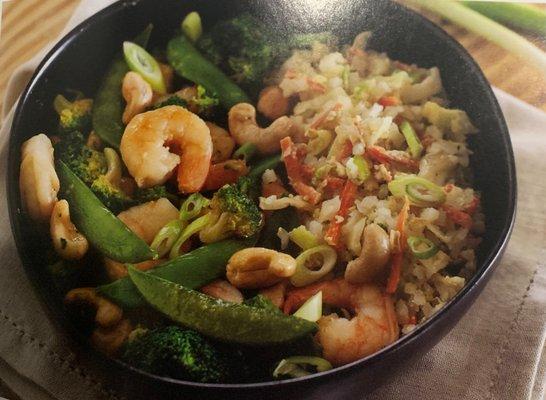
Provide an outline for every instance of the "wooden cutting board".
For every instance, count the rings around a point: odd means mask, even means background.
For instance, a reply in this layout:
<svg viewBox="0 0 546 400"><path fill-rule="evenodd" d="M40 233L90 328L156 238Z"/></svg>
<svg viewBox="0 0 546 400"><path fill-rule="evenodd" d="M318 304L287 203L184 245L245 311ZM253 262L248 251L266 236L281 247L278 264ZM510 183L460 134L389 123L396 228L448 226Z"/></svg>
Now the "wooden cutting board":
<svg viewBox="0 0 546 400"><path fill-rule="evenodd" d="M0 41L0 108L8 79L17 66L29 59L41 49L46 43L55 39L79 2L78 0L14 0L3 3L3 16ZM477 61L492 84L537 107L546 111L546 77L526 62L510 54L501 48L477 36L426 13L426 16L438 23L461 43L472 55ZM535 37L530 39L540 46L546 49L546 38L539 38Z"/></svg>

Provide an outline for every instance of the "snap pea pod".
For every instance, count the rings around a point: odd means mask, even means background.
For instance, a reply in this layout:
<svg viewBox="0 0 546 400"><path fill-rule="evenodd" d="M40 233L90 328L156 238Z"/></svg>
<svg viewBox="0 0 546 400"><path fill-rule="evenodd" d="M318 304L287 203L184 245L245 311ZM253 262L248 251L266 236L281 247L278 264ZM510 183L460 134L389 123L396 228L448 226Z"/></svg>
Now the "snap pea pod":
<svg viewBox="0 0 546 400"><path fill-rule="evenodd" d="M129 70L122 51L112 62L96 95L94 101L92 116L92 123L93 129L98 136L111 147L118 148L124 131L124 125L122 121L122 117L125 102L122 96L121 89L123 78ZM145 47L149 39L153 26L149 25L140 35L135 38L134 42Z"/></svg>
<svg viewBox="0 0 546 400"><path fill-rule="evenodd" d="M193 82L202 86L208 91L217 95L222 106L228 110L234 105L240 103L249 103L250 100L246 93L234 83L217 67L201 55L188 38L184 35L180 35L168 41L167 50L167 58L170 64L179 75Z"/></svg>
<svg viewBox="0 0 546 400"><path fill-rule="evenodd" d="M225 274L225 267L230 257L237 251L255 244L255 239L249 239L244 241L236 240L227 240L206 245L171 260L149 271L151 275L157 276L192 289L196 289ZM133 308L145 304L144 300L129 278L122 278L109 284L98 287L97 291L124 308Z"/></svg>
<svg viewBox="0 0 546 400"><path fill-rule="evenodd" d="M107 208L100 201L95 195L63 162L59 161L57 171L60 180L61 192L62 197L68 201L70 209L70 218L78 230L83 233L91 244L107 257L120 262L139 262L156 258L158 254L153 250L141 239L137 236Z"/></svg>
<svg viewBox="0 0 546 400"><path fill-rule="evenodd" d="M221 301L185 287L150 274L145 273L134 268L128 268L129 277L149 304L172 320L184 326L197 331L204 335L221 341L246 345L274 345L293 341L316 331L317 327L315 323L299 318L271 312L267 310L253 307L247 305Z"/></svg>

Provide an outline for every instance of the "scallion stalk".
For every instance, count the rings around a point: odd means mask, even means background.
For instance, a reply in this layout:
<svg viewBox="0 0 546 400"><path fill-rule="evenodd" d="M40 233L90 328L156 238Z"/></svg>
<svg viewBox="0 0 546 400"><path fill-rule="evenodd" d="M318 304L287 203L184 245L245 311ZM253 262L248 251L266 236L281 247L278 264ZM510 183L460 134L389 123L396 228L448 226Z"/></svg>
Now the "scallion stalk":
<svg viewBox="0 0 546 400"><path fill-rule="evenodd" d="M546 73L546 54L541 50L519 35L507 28L477 12L461 4L451 0L413 0L413 2L467 29L472 32L482 36L511 52L519 56L524 60L528 60L532 62L544 73Z"/></svg>
<svg viewBox="0 0 546 400"><path fill-rule="evenodd" d="M462 3L467 7L472 9L500 23L542 35L546 35L546 11L538 7L527 4L512 2L482 1L463 1Z"/></svg>

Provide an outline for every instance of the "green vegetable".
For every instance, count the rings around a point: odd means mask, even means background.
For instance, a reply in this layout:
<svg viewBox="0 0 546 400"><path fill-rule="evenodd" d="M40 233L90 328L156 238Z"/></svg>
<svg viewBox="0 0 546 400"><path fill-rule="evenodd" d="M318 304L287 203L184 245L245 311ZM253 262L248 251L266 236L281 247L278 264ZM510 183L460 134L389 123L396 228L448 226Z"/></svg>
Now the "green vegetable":
<svg viewBox="0 0 546 400"><path fill-rule="evenodd" d="M305 286L318 280L330 272L334 267L337 260L337 253L332 247L325 245L321 245L309 249L300 254L296 259L296 271L290 279L290 281L294 286L299 287ZM309 266L315 267L312 270Z"/></svg>
<svg viewBox="0 0 546 400"><path fill-rule="evenodd" d="M180 208L180 213L179 218L183 221L189 221L193 219L199 215L203 209L203 208L208 206L210 202L209 200L199 193L193 193L183 202Z"/></svg>
<svg viewBox="0 0 546 400"><path fill-rule="evenodd" d="M90 187L92 191L103 204L111 211L116 214L135 204L134 200L130 197L118 187L117 187L104 175L100 175L97 179L93 181Z"/></svg>
<svg viewBox="0 0 546 400"><path fill-rule="evenodd" d="M217 350L209 341L196 332L175 326L168 326L146 332L127 342L121 355L122 360L139 369L159 375L185 380L200 382L210 382L219 383L229 380L229 373L227 361L222 353Z"/></svg>
<svg viewBox="0 0 546 400"><path fill-rule="evenodd" d="M181 35L170 40L167 46L167 57L169 62L178 74L185 78L202 86L208 91L217 95L221 105L228 110L234 105L239 103L250 102L248 96L219 69L212 63L203 57L194 47L186 36Z"/></svg>
<svg viewBox="0 0 546 400"><path fill-rule="evenodd" d="M283 377L294 378L305 376L313 373L326 371L333 368L329 361L319 357L305 356L293 356L280 361L273 373L273 378L279 378ZM310 370L312 367L314 371Z"/></svg>
<svg viewBox="0 0 546 400"><path fill-rule="evenodd" d="M261 160L257 164L252 165L248 175L246 176L253 178L260 178L267 169L274 169L278 166L281 161L281 155L277 154Z"/></svg>
<svg viewBox="0 0 546 400"><path fill-rule="evenodd" d="M415 257L419 259L427 259L433 257L439 250L438 246L436 246L433 242L426 238L422 237L410 236L407 240L408 246L410 250Z"/></svg>
<svg viewBox="0 0 546 400"><path fill-rule="evenodd" d="M179 220L171 221L161 228L154 238L150 246L153 250L157 251L159 258L164 257L172 248L177 239L180 235L182 231L184 223Z"/></svg>
<svg viewBox="0 0 546 400"><path fill-rule="evenodd" d="M233 154L233 158L236 159L241 159L247 162L247 163L255 156L257 152L257 148L255 144L247 142L237 149Z"/></svg>
<svg viewBox="0 0 546 400"><path fill-rule="evenodd" d="M230 257L236 252L247 247L254 245L255 239L249 239L244 241L228 240L203 246L169 261L149 271L148 273L184 286L191 289L195 289L225 275L225 267ZM123 278L109 284L97 287L97 291L124 308L133 308L144 304L144 302L138 291L132 283L129 278Z"/></svg>
<svg viewBox="0 0 546 400"><path fill-rule="evenodd" d="M415 3L463 27L476 34L480 35L511 52L521 57L522 60L533 62L543 73L546 73L546 54L521 36L501 25L475 11L468 8L463 5L451 0L411 0Z"/></svg>
<svg viewBox="0 0 546 400"><path fill-rule="evenodd" d="M170 200L173 204L178 204L178 197L167 190L166 186L160 185L148 188L138 188L133 195L133 197L135 204L139 204L160 199L161 198L166 198Z"/></svg>
<svg viewBox="0 0 546 400"><path fill-rule="evenodd" d="M171 105L175 105L180 106L186 108L188 107L188 102L176 94L173 94L165 100L159 103L154 105L151 109L153 110L157 109Z"/></svg>
<svg viewBox="0 0 546 400"><path fill-rule="evenodd" d="M202 25L200 15L196 12L190 12L184 19L181 24L181 28L184 33L192 42L196 42L200 38L202 34Z"/></svg>
<svg viewBox="0 0 546 400"><path fill-rule="evenodd" d="M200 232L200 240L206 243L211 243L232 236L244 238L255 235L261 228L263 224L263 217L261 212L253 200L236 184L232 184L224 186L215 193L211 201L210 206L211 210L209 214L210 218L209 224Z"/></svg>
<svg viewBox="0 0 546 400"><path fill-rule="evenodd" d="M55 97L53 105L59 116L59 128L60 134L69 133L76 131L83 133L88 133L91 128L91 115L93 104L93 99L78 99L72 102L68 101L65 97L59 94Z"/></svg>
<svg viewBox="0 0 546 400"><path fill-rule="evenodd" d="M118 149L124 130L124 125L122 121L122 116L125 106L125 102L122 96L121 89L123 78L129 69L124 59L123 54L119 54L112 62L96 95L95 98L92 116L92 125L95 132L100 138L110 146ZM138 45L145 47L148 41L153 26L149 25L134 41Z"/></svg>
<svg viewBox="0 0 546 400"><path fill-rule="evenodd" d="M210 219L210 215L206 214L198 218L191 222L188 226L184 228L182 232L172 247L169 256L170 259L177 258L180 254L180 247L192 236L201 230L209 223Z"/></svg>
<svg viewBox="0 0 546 400"><path fill-rule="evenodd" d="M313 322L317 321L321 318L322 314L322 291L320 291L314 295L307 300L293 315L300 318Z"/></svg>
<svg viewBox="0 0 546 400"><path fill-rule="evenodd" d="M441 187L423 178L408 174L406 175L398 175L395 179L388 183L388 187L391 193L396 197L401 197L408 196L412 204L424 207L441 205L445 201L446 195Z"/></svg>
<svg viewBox="0 0 546 400"><path fill-rule="evenodd" d="M69 202L71 220L80 232L85 235L89 242L107 257L120 262L140 262L158 257L157 253L151 249L144 241L137 236L121 221L108 210L93 193L63 162L59 160L57 171L60 181L63 197Z"/></svg>
<svg viewBox="0 0 546 400"><path fill-rule="evenodd" d="M411 125L408 121L403 121L401 125L400 124L400 129L405 138L408 145L409 150L410 154L413 158L418 158L423 150L423 147L415 131Z"/></svg>
<svg viewBox="0 0 546 400"><path fill-rule="evenodd" d="M274 314L262 309L218 300L187 288L129 267L128 272L132 281L149 304L172 320L209 337L222 341L247 345L267 345L284 343L293 341L315 331L317 324L294 317Z"/></svg>
<svg viewBox="0 0 546 400"><path fill-rule="evenodd" d="M141 75L146 82L148 82L154 91L160 94L166 93L166 87L162 73L158 63L153 56L148 53L145 49L138 45L128 41L123 42L123 49L125 60L131 70Z"/></svg>
<svg viewBox="0 0 546 400"><path fill-rule="evenodd" d="M529 31L534 32L542 36L546 35L546 11L533 5L516 2L480 1L463 1L462 4L498 22Z"/></svg>
<svg viewBox="0 0 546 400"><path fill-rule="evenodd" d="M319 245L317 238L311 232L306 229L304 225L301 225L289 232L290 241L291 240L304 250L307 250L311 248Z"/></svg>
<svg viewBox="0 0 546 400"><path fill-rule="evenodd" d="M348 177L352 180L360 184L364 182L370 177L371 173L370 168L367 162L363 157L359 155L355 155L348 160L346 165Z"/></svg>

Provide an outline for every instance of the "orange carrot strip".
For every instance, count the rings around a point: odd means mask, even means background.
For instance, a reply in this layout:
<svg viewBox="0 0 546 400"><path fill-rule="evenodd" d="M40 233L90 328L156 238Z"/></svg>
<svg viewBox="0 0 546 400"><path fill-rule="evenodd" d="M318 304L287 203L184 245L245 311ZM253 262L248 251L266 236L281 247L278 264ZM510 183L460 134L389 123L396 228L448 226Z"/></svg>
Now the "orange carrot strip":
<svg viewBox="0 0 546 400"><path fill-rule="evenodd" d="M409 158L392 156L392 155L387 153L385 149L377 146L371 146L366 149L366 153L372 160L377 162L381 164L398 164L407 167L408 169L415 170L419 170L419 162L415 160Z"/></svg>
<svg viewBox="0 0 546 400"><path fill-rule="evenodd" d="M406 195L402 209L398 215L396 227L399 233L400 247L393 256L391 267L391 271L387 281L386 292L392 295L396 291L401 275L404 252L407 246L405 230L405 226L409 211L409 200Z"/></svg>
<svg viewBox="0 0 546 400"><path fill-rule="evenodd" d="M216 190L227 184L235 183L240 177L246 175L248 172L248 168L243 160L228 160L223 162L211 165L205 182L202 190Z"/></svg>
<svg viewBox="0 0 546 400"><path fill-rule="evenodd" d="M378 101L379 104L385 107L388 106L394 106L399 104L399 99L393 96L382 96Z"/></svg>
<svg viewBox="0 0 546 400"><path fill-rule="evenodd" d="M331 222L325 235L325 239L327 243L339 249L340 245L341 228L347 216L349 209L354 203L358 186L353 182L347 179L340 198L340 208Z"/></svg>
<svg viewBox="0 0 546 400"><path fill-rule="evenodd" d="M470 229L473 223L472 218L467 212L457 209L454 206L445 205L442 207L448 217L455 223L465 228Z"/></svg>

